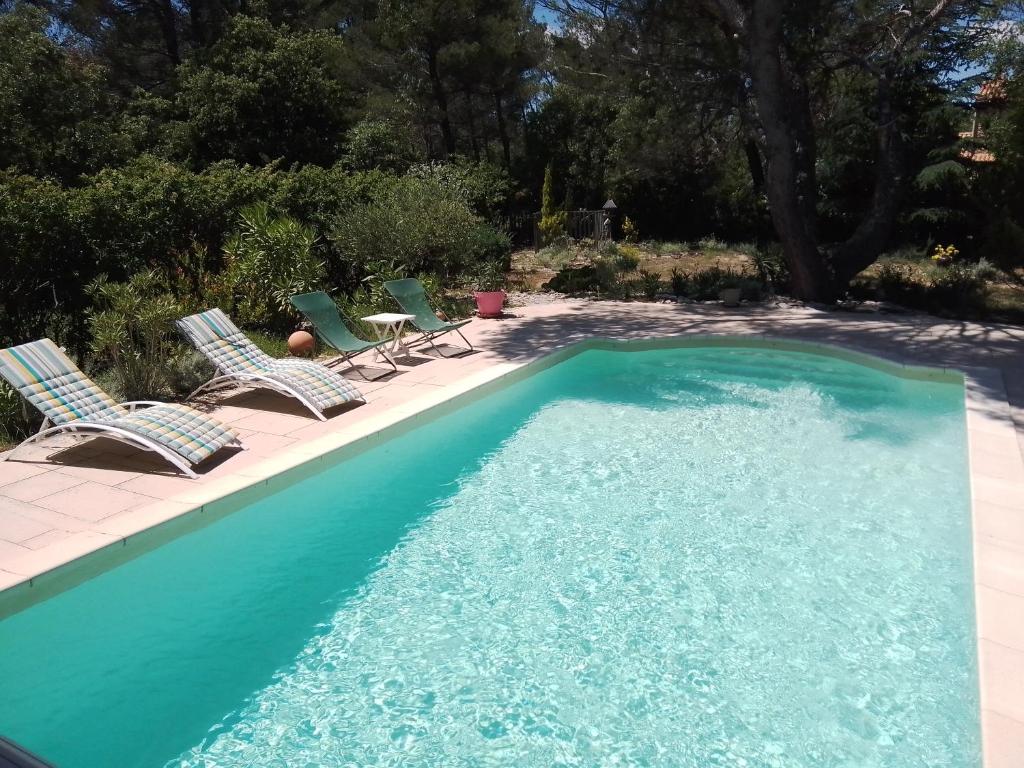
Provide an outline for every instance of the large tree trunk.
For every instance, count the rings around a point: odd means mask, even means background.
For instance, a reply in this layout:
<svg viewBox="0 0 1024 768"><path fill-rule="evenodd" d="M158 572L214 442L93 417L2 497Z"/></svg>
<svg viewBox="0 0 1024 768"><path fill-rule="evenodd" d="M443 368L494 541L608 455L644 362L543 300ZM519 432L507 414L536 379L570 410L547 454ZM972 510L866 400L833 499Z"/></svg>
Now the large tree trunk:
<svg viewBox="0 0 1024 768"><path fill-rule="evenodd" d="M171 62L176 66L181 63L181 53L179 37L177 26L178 20L175 8L171 0L152 0L149 4L156 18L162 34L167 55Z"/></svg>
<svg viewBox="0 0 1024 768"><path fill-rule="evenodd" d="M428 72L432 87L434 99L439 112L439 123L446 155L454 154L456 148L453 130L451 126L447 96L438 69L436 51L430 50L427 55Z"/></svg>
<svg viewBox="0 0 1024 768"><path fill-rule="evenodd" d="M815 150L806 86L784 57L782 33L782 9L780 0L762 0L753 4L749 26L750 66L754 98L763 134L765 161L765 187L772 219L791 273L792 288L795 295L804 300L827 301L833 297L832 280L818 246L816 230Z"/></svg>
<svg viewBox="0 0 1024 768"><path fill-rule="evenodd" d="M500 91L494 91L494 97L496 118L498 131L502 147L504 163L507 170L511 168L511 150L509 134L507 128L502 97Z"/></svg>
<svg viewBox="0 0 1024 768"><path fill-rule="evenodd" d="M902 140L893 104L891 73L886 71L879 74L876 93L877 105L876 173L871 208L849 239L835 249L833 256L836 284L845 286L857 274L875 261L889 238L904 190L904 156Z"/></svg>

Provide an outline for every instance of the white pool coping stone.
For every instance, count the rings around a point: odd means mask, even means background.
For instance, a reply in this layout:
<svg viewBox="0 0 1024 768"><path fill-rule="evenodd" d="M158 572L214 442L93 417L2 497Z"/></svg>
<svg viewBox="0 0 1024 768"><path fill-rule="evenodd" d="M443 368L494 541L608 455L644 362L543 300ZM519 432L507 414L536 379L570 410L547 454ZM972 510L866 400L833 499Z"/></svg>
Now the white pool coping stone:
<svg viewBox="0 0 1024 768"><path fill-rule="evenodd" d="M1019 768L1024 765L1024 463L1000 370L979 367L943 368L914 365L864 349L765 335L685 335L643 339L595 338L572 342L553 352L497 363L416 399L360 421L343 430L285 449L278 455L166 499L135 509L103 528L105 535L77 537L74 548L62 548L52 562L34 559L32 572L0 574L0 619L17 612L308 477L331 465L375 446L588 349L637 350L663 348L728 346L765 348L819 354L870 367L900 377L964 384L970 473L976 619L984 768Z"/></svg>

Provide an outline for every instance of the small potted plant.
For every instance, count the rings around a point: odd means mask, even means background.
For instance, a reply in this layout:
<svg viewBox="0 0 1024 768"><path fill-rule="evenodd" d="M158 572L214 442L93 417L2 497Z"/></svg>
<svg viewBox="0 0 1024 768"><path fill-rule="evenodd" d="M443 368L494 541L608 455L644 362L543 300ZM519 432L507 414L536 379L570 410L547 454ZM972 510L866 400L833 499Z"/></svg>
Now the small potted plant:
<svg viewBox="0 0 1024 768"><path fill-rule="evenodd" d="M480 265L475 278L475 290L474 294L477 306L477 315L482 318L492 318L499 317L502 313L506 296L503 289L505 284L505 275L501 264L496 261L485 261Z"/></svg>

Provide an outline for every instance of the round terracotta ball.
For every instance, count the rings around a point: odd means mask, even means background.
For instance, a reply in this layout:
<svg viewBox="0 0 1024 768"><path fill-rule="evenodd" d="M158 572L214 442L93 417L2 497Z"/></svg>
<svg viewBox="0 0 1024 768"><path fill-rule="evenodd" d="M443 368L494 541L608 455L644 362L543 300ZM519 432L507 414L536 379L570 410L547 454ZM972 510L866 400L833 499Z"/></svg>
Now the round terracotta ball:
<svg viewBox="0 0 1024 768"><path fill-rule="evenodd" d="M291 334L288 339L288 348L291 355L302 356L312 354L314 347L314 338L309 332L301 330Z"/></svg>

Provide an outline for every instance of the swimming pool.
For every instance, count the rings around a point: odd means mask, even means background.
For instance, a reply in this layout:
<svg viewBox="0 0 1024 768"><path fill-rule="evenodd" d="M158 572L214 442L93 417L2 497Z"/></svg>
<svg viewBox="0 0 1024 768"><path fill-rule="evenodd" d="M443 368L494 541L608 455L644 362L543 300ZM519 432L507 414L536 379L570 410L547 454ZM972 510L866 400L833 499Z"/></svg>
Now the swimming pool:
<svg viewBox="0 0 1024 768"><path fill-rule="evenodd" d="M373 448L0 622L0 731L63 766L595 766L978 766L980 759L963 388L960 384L906 379L830 357L759 348L714 347L639 351L589 350Z"/></svg>

